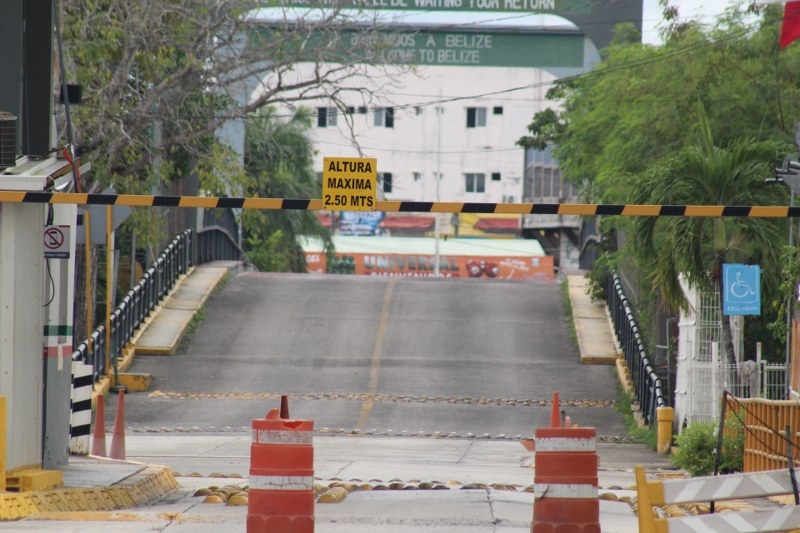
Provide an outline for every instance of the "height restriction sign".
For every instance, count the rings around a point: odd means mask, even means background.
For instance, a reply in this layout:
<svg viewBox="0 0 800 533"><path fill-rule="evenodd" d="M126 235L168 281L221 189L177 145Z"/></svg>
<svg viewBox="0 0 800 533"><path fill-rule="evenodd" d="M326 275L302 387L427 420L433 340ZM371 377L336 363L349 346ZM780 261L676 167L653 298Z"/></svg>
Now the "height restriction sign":
<svg viewBox="0 0 800 533"><path fill-rule="evenodd" d="M377 158L344 158L324 157L322 192L323 208L330 210L363 211L374 211L376 206Z"/></svg>

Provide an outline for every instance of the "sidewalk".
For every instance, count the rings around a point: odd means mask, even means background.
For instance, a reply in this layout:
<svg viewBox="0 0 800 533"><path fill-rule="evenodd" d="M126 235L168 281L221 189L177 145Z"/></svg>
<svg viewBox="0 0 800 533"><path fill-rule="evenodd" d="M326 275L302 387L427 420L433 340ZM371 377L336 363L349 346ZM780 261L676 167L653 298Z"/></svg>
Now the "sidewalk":
<svg viewBox="0 0 800 533"><path fill-rule="evenodd" d="M530 532L533 504L533 454L516 441L482 441L477 439L314 436L316 483L323 487L339 480L361 480L361 484L380 485L403 483L403 490L361 490L350 493L336 505L317 503L315 511L317 533L416 532ZM141 461L118 461L94 457L72 456L63 471L65 489L32 493L0 493L0 520L23 520L2 524L3 531L82 531L125 532L151 528L167 532L180 527L193 532L245 531L246 508L204 504L194 490L212 485L247 485L250 435L217 436L197 435L131 435L126 436L127 458ZM237 263L219 262L195 267L181 282L134 341L134 348L121 368L123 373L136 353L173 354L195 314L227 273L240 267ZM629 500L635 495L634 464L645 464L649 473L668 467L668 458L651 452L643 445L598 443L602 531L624 533L638 531L637 519ZM569 290L582 362L614 364L618 354L603 305L589 300L582 275L568 276ZM443 490L415 490L425 481ZM202 477L188 476L203 467ZM234 478L211 476L221 471Z"/></svg>
<svg viewBox="0 0 800 533"><path fill-rule="evenodd" d="M618 349L610 320L604 303L592 300L587 293L589 282L583 275L570 275L567 277L569 294L581 360L585 364L615 364L620 353Z"/></svg>

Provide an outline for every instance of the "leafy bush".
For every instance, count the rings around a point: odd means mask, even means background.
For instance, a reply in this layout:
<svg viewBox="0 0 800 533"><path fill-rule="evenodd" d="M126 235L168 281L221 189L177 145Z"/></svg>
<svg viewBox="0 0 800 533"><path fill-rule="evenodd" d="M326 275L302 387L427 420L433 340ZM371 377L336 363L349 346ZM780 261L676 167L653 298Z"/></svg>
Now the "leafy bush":
<svg viewBox="0 0 800 533"><path fill-rule="evenodd" d="M684 470L691 476L703 476L713 474L718 437L717 425L713 422L695 422L687 426L676 438L677 450L670 458L672 464ZM741 471L743 466L744 438L744 432L741 424L738 419L732 418L726 424L722 441L722 447L719 466L719 473L723 474Z"/></svg>

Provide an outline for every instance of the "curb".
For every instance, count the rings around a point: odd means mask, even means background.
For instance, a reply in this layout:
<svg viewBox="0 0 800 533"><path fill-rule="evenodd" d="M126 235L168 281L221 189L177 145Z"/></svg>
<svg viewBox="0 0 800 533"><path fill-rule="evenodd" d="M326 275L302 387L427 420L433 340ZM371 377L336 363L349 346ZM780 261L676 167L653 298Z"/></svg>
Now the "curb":
<svg viewBox="0 0 800 533"><path fill-rule="evenodd" d="M180 488L171 468L152 465L144 465L143 469L118 483L107 487L54 489L45 491L22 493L0 493L0 521L14 520L51 513L59 513L59 517L68 519L68 514L90 511L101 511L116 510L146 505L154 502Z"/></svg>

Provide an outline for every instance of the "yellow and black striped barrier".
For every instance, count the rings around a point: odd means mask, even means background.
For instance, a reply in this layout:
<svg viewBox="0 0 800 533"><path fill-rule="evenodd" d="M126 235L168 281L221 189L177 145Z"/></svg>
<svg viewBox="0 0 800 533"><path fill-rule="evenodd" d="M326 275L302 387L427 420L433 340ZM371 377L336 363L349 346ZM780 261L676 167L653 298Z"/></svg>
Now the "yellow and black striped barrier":
<svg viewBox="0 0 800 533"><path fill-rule="evenodd" d="M505 203L388 201L376 201L375 211L388 212L471 213L489 214L548 215L575 215L594 216L603 215L636 216L787 218L800 217L800 207L786 206L728 206L672 205L530 203L509 204ZM304 210L317 211L324 210L322 199L307 199L223 197L146 195L0 191L0 203L75 204L86 205L120 205L136 207L221 208L231 208L269 210Z"/></svg>

